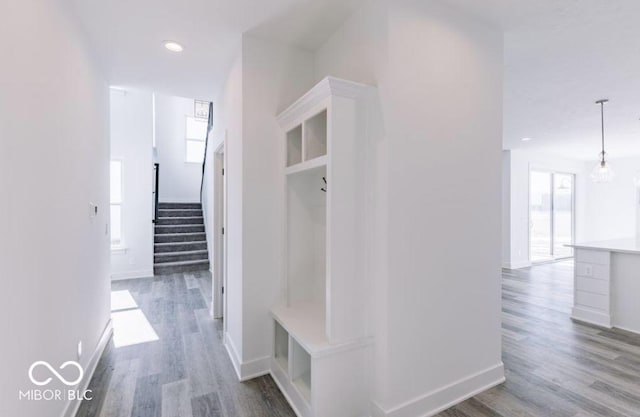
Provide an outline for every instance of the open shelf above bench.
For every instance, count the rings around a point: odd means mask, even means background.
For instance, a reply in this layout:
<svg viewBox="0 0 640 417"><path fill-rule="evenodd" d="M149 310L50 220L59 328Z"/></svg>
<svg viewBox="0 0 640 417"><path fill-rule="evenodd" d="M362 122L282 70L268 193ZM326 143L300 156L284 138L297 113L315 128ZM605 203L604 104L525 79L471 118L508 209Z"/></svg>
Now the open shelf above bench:
<svg viewBox="0 0 640 417"><path fill-rule="evenodd" d="M326 155L292 165L287 167L285 171L286 175L290 175L310 170L320 167L327 166L327 159Z"/></svg>

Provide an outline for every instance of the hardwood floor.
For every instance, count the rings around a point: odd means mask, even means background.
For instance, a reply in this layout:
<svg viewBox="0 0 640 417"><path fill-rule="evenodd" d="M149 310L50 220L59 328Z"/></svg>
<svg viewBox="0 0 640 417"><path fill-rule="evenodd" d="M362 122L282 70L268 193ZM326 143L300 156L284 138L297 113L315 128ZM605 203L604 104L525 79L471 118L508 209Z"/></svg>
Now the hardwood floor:
<svg viewBox="0 0 640 417"><path fill-rule="evenodd" d="M573 267L571 261L537 266L528 269L503 272L503 357L507 379L504 384L482 393L440 414L441 417L534 416L584 417L589 416L640 416L640 336L620 330L606 330L572 322L569 316L572 301Z"/></svg>
<svg viewBox="0 0 640 417"><path fill-rule="evenodd" d="M606 330L572 322L569 317L572 299L573 265L570 261L503 273L503 356L507 377L504 384L482 393L440 414L441 417L534 416L582 417L591 416L640 416L640 336L618 330ZM222 322L210 318L211 279L209 273L186 273L163 276L153 279L122 281L113 283L113 291L129 291L157 334L157 341L116 348L112 341L102 358L90 385L95 399L83 403L78 417L205 417L294 417L292 411L270 377L239 383L222 344Z"/></svg>
<svg viewBox="0 0 640 417"><path fill-rule="evenodd" d="M119 310L123 313L141 311L148 321L149 326L157 335L157 340L117 347L114 342L127 343L127 338L113 338L101 359L89 387L93 392L94 400L82 402L77 417L294 417L295 415L271 378L267 376L242 383L238 381L222 342L222 322L211 318L209 311L211 299L211 276L207 271L162 276L151 279L117 281L112 284L112 291L129 291L137 305ZM137 315L131 317L135 336L147 334ZM125 327L129 324L125 315L120 324Z"/></svg>

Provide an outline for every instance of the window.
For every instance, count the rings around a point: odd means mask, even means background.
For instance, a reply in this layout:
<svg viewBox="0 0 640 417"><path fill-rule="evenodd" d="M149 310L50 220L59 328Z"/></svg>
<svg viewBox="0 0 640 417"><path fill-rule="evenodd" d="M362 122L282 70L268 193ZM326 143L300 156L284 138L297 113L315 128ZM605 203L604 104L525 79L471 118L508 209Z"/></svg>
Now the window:
<svg viewBox="0 0 640 417"><path fill-rule="evenodd" d="M185 152L186 162L193 163L202 163L204 158L205 146L207 131L208 120L197 118L186 116L186 154Z"/></svg>
<svg viewBox="0 0 640 417"><path fill-rule="evenodd" d="M110 164L110 207L111 241L112 248L122 246L122 219L121 215L122 207L122 162L114 160Z"/></svg>

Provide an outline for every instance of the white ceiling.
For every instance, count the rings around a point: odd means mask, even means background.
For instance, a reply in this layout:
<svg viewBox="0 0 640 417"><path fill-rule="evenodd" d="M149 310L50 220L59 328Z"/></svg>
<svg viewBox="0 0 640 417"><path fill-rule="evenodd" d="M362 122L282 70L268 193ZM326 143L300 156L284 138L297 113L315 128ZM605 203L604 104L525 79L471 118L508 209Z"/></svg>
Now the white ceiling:
<svg viewBox="0 0 640 417"><path fill-rule="evenodd" d="M505 32L505 78L504 145L506 149L533 148L582 159L595 159L599 151L599 110L593 101L608 97L611 101L606 110L608 154L614 157L640 154L640 0L440 0L502 27ZM309 49L316 49L363 0L108 0L69 0L74 4L112 85L130 86L194 98L211 99L222 83L244 32L294 43ZM162 40L174 39L186 47L182 54L173 54L163 49ZM522 137L534 138L529 142L521 142Z"/></svg>
<svg viewBox="0 0 640 417"><path fill-rule="evenodd" d="M595 160L600 149L600 118L599 107L593 103L602 97L612 100L605 109L608 154L612 157L640 155L640 9L639 0L445 0L501 26L505 31L504 147L508 149L538 149L574 158ZM532 137L532 142L521 142L523 137Z"/></svg>
<svg viewBox="0 0 640 417"><path fill-rule="evenodd" d="M237 51L243 33L250 32L283 40L287 39L304 47L315 47L331 34L351 12L359 0L107 0L68 0L73 3L87 33L92 46L101 62L111 85L147 89L163 93L210 100L224 81L231 61ZM165 51L162 40L175 40L185 47L184 53L176 54Z"/></svg>

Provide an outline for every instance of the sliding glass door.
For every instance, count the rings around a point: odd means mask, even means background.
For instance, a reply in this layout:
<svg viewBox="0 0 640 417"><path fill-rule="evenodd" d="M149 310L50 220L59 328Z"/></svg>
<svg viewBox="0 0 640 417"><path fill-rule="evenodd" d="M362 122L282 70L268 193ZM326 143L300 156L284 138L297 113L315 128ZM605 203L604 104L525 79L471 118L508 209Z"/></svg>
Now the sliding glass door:
<svg viewBox="0 0 640 417"><path fill-rule="evenodd" d="M530 186L529 211L530 231L529 235L530 247L530 262L544 262L573 256L573 249L565 246L574 242L574 174L569 174L546 171L530 170Z"/></svg>

